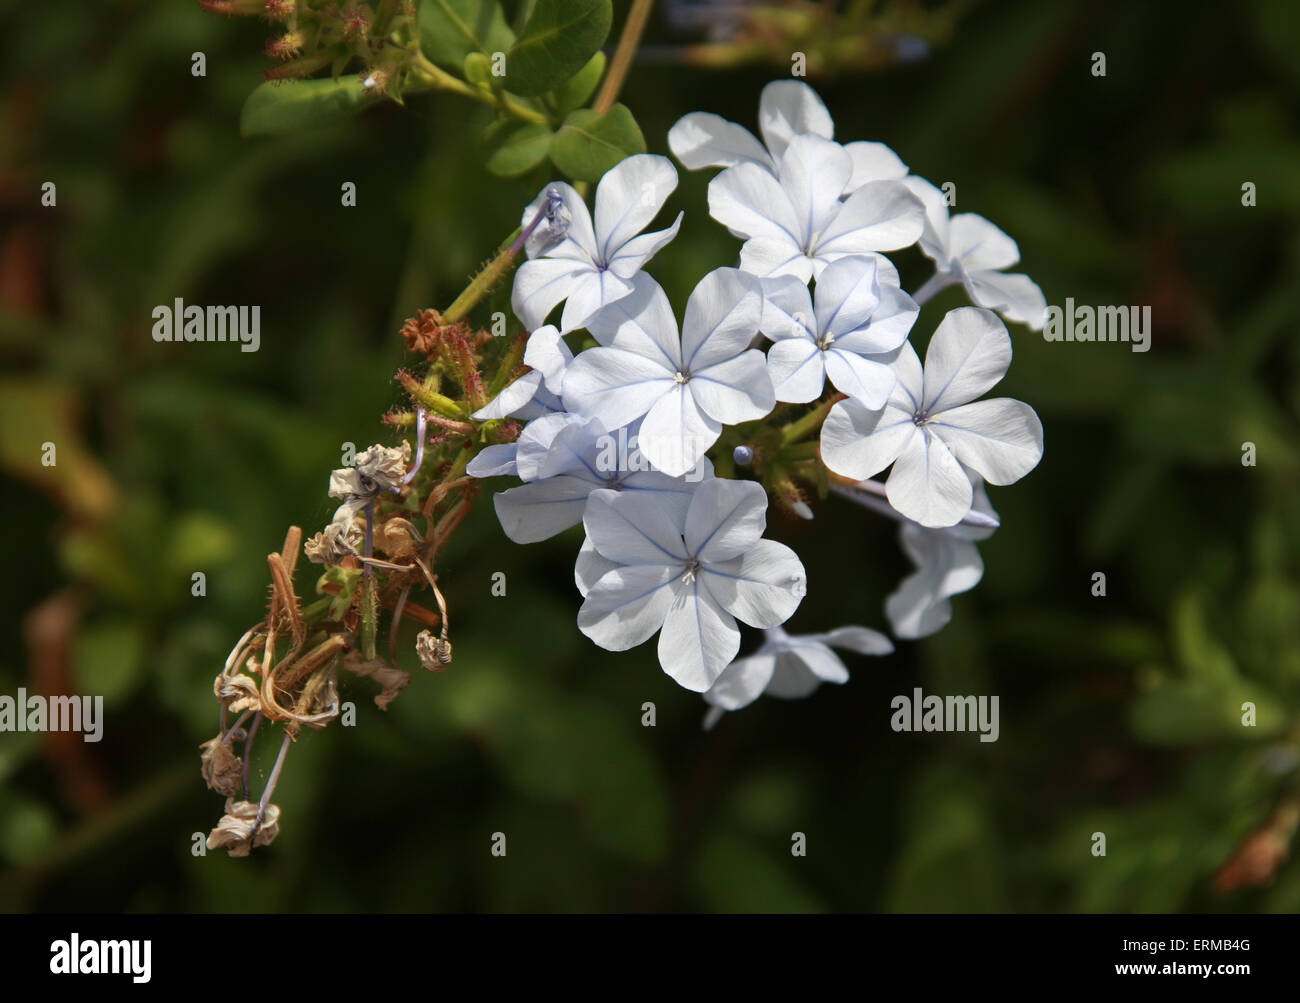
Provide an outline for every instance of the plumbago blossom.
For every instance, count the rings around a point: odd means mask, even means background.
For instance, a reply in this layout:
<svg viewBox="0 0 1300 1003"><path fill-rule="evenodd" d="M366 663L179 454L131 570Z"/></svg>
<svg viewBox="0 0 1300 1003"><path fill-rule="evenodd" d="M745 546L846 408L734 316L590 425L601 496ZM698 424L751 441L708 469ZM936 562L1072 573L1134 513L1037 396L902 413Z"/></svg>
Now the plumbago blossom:
<svg viewBox="0 0 1300 1003"><path fill-rule="evenodd" d="M900 521L899 540L902 550L916 567L885 600L884 609L894 635L903 639L916 639L932 635L945 627L952 617L951 597L973 589L983 577L984 565L975 543L990 538L1000 524L980 477L967 471L971 478L974 499L971 510L962 521L952 527L928 528L903 517L884 500L884 485L875 480L866 480L850 485L838 484L831 487L832 492Z"/></svg>
<svg viewBox="0 0 1300 1003"><path fill-rule="evenodd" d="M754 654L734 660L703 695L710 707L703 726L710 729L728 711L733 711L753 703L761 694L787 700L807 697L824 682L842 684L848 681L849 672L832 648L839 648L873 656L889 655L894 649L888 638L878 632L859 626L846 626L822 634L790 635L780 627L767 628L761 647Z"/></svg>
<svg viewBox="0 0 1300 1003"><path fill-rule="evenodd" d="M628 157L606 173L597 187L594 221L581 197L566 183L554 182L524 211L523 227L529 227L546 201L545 223L529 235L524 247L530 259L517 270L512 299L513 310L529 330L538 327L561 301L565 304L559 329L566 333L582 326L598 309L633 292L632 277L678 233L682 214L665 230L644 234L640 232L654 219L677 184L677 173L666 157L644 154Z"/></svg>
<svg viewBox="0 0 1300 1003"><path fill-rule="evenodd" d="M884 405L897 380L889 364L905 341L920 309L898 286L897 273L885 258L878 256L869 258L847 257L827 266L816 284L815 294L810 294L807 285L790 275L767 282L761 331L774 341L766 359L777 401L805 404L821 396L827 376L836 389L875 409Z"/></svg>
<svg viewBox="0 0 1300 1003"><path fill-rule="evenodd" d="M532 544L583 527L574 567L580 631L606 650L630 650L657 634L660 667L681 686L702 694L710 709L707 725L766 694L789 700L849 677L835 648L878 657L894 650L885 636L858 625L799 636L783 629L806 593L806 570L790 547L765 537L769 496L789 514L811 519L810 501L834 491L900 523L900 543L915 567L885 602L885 614L897 638L927 637L950 621L952 597L977 585L984 569L975 545L999 526L983 485L1007 485L1028 473L1042 457L1042 427L1032 409L1019 401L978 399L1005 375L1013 354L1007 329L989 309L1031 324L1037 288L1028 278L998 272L1020 257L1014 242L973 213L949 218L942 196L882 143L836 143L831 117L813 89L799 81L778 81L763 89L758 140L744 128L702 111L676 123L668 143L685 168L721 167L709 187L709 214L743 240L738 268L718 267L698 280L679 319L667 293L643 267L677 235L682 215L666 230L642 233L664 206L678 179L666 157L631 156L607 173L596 188L594 217L573 188L549 184L524 211L521 245L529 258L516 272L511 303L527 330L523 374L471 416L490 432L465 470L470 477L514 477L519 483L493 496L499 522L512 541ZM922 363L909 338L922 305L942 286L960 282L980 306L951 310L937 325ZM897 269L882 253L918 244L938 270L913 296L903 290ZM766 631L758 650L740 658L740 623ZM525 425L509 443L497 429L507 417ZM563 304L558 325L544 323ZM869 479L893 465L885 482Z"/></svg>
<svg viewBox="0 0 1300 1003"><path fill-rule="evenodd" d="M580 354L565 374L564 397L577 413L600 418L612 429L642 418L639 447L651 463L668 475L681 476L694 467L717 440L724 425L762 419L774 408L775 399L762 352L747 348L759 328L763 309L763 292L757 280L734 269L720 268L704 276L687 303L681 334L662 288L645 274L638 278L635 303L627 307L608 346L595 347Z"/></svg>
<svg viewBox="0 0 1300 1003"><path fill-rule="evenodd" d="M831 141L834 135L834 123L828 110L814 89L798 80L773 81L765 86L760 97L759 121L762 144L747 130L712 113L696 112L684 116L669 130L668 141L672 153L688 170L712 166L727 168L749 162L776 177L783 154L795 135L810 135ZM880 142L856 141L843 146L851 157L852 171L845 193L851 194L870 180L902 180L908 173L907 166L892 149Z"/></svg>
<svg viewBox="0 0 1300 1003"><path fill-rule="evenodd" d="M739 650L740 637L736 619L755 627L776 627L792 614L805 593L805 569L788 546L763 538L767 496L759 483L714 478L699 485L682 520L670 508L643 494L602 490L592 493L582 520L595 554L614 565L591 584L578 615L579 630L610 651L638 646L659 630L658 652L662 669L684 687L702 693L714 683Z"/></svg>
<svg viewBox="0 0 1300 1003"><path fill-rule="evenodd" d="M885 489L888 502L901 514L925 527L955 526L971 509L974 495L965 466L996 486L1014 483L1036 466L1043 452L1043 431L1038 417L1028 405L1012 399L975 400L1005 376L1012 356L1011 340L1004 326L992 312L969 306L948 312L931 339L924 368L911 345L904 346L893 366L898 380L885 406L873 409L852 397L833 406L821 430L821 453L829 470L855 480L868 478L893 464Z"/></svg>
<svg viewBox="0 0 1300 1003"><path fill-rule="evenodd" d="M922 204L900 181L870 181L849 193L853 172L852 156L838 143L807 133L792 138L776 164L775 173L748 161L726 169L709 183L710 214L745 242L740 251L740 269L764 278L793 275L805 282L819 275L826 266L840 258L908 247L920 237L925 222Z"/></svg>
<svg viewBox="0 0 1300 1003"><path fill-rule="evenodd" d="M1002 270L1018 263L1020 255L1017 243L983 216L967 212L949 217L948 204L943 192L921 177L909 176L903 182L922 202L925 208L925 225L919 241L922 251L936 263L937 274L928 284L930 295L947 285L961 283L974 303L1002 314L1007 319L1041 331L1046 321L1046 300L1040 288L1025 274L1007 274Z"/></svg>

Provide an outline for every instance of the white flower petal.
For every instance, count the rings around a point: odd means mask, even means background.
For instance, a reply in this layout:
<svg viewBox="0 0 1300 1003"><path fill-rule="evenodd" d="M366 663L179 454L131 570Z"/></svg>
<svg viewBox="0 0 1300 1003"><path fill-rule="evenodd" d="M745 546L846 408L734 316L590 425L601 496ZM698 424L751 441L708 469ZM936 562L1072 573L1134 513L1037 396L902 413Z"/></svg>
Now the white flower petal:
<svg viewBox="0 0 1300 1003"><path fill-rule="evenodd" d="M577 617L579 630L597 644L608 650L623 651L642 643L661 628L674 598L673 584L680 578L681 569L660 565L642 565L630 567L619 567L607 572L589 590Z"/></svg>
<svg viewBox="0 0 1300 1003"><path fill-rule="evenodd" d="M824 387L826 374L822 351L810 340L792 338L777 342L771 346L767 354L767 367L777 400L790 403L805 403L815 400L821 393Z"/></svg>
<svg viewBox="0 0 1300 1003"><path fill-rule="evenodd" d="M758 332L763 312L763 286L754 276L733 268L719 268L710 272L696 285L687 302L682 324L681 345L682 359L687 372L693 372L739 354L745 350Z"/></svg>
<svg viewBox="0 0 1300 1003"><path fill-rule="evenodd" d="M708 416L725 425L730 425L761 419L771 412L776 402L763 353L755 349L694 371L687 385L698 407Z"/></svg>
<svg viewBox="0 0 1300 1003"><path fill-rule="evenodd" d="M739 556L727 561L705 564L702 568L702 576L709 590L725 610L743 622L756 627L774 627L787 620L799 605L806 591L806 575L803 566L792 549L776 541L760 539Z"/></svg>
<svg viewBox="0 0 1300 1003"><path fill-rule="evenodd" d="M1046 325L1047 307L1041 288L1026 275L986 271L966 273L964 281L967 291L973 301L983 307L996 311L1011 321L1024 324L1035 330L1040 330Z"/></svg>
<svg viewBox="0 0 1300 1003"><path fill-rule="evenodd" d="M682 540L683 525L673 519L672 514L647 493L617 491L602 489L591 493L582 518L588 537L600 555L624 565L682 565L688 556Z"/></svg>
<svg viewBox="0 0 1300 1003"><path fill-rule="evenodd" d="M562 392L564 372L573 359L573 353L553 325L546 325L534 330L528 337L523 358L524 364L541 373L546 387L554 394L558 395Z"/></svg>
<svg viewBox="0 0 1300 1003"><path fill-rule="evenodd" d="M660 471L672 476L682 476L691 471L718 438L722 428L721 424L700 410L692 394L682 385L671 386L650 409L644 418L639 436L639 444L642 454Z"/></svg>
<svg viewBox="0 0 1300 1003"><path fill-rule="evenodd" d="M831 382L840 392L860 400L872 410L883 408L893 391L897 378L894 370L888 366L833 347L823 354L827 375Z"/></svg>
<svg viewBox="0 0 1300 1003"><path fill-rule="evenodd" d="M561 333L568 333L584 326L592 315L603 307L628 295L633 291L633 282L620 277L610 270L598 271L593 270L577 276L568 294L562 314L560 327Z"/></svg>
<svg viewBox="0 0 1300 1003"><path fill-rule="evenodd" d="M802 246L799 230L799 219L776 177L768 171L752 163L743 163L725 170L712 179L708 188L708 202L711 216L729 229L735 236L749 238L760 237L787 239L792 246Z"/></svg>
<svg viewBox="0 0 1300 1003"><path fill-rule="evenodd" d="M865 326L836 335L836 347L862 355L870 355L891 353L904 343L919 314L919 307L909 295L895 286L881 285L880 290L880 302Z"/></svg>
<svg viewBox="0 0 1300 1003"><path fill-rule="evenodd" d="M773 237L758 237L747 240L741 248L740 257L740 267L742 271L765 279L783 276L791 276L806 285L813 275L815 268L814 262L794 241L783 235Z"/></svg>
<svg viewBox="0 0 1300 1003"><path fill-rule="evenodd" d="M711 113L698 112L685 115L668 132L669 149L689 171L709 166L729 167L744 162L751 161L766 169L772 169L772 162L764 148L750 132L742 127Z"/></svg>
<svg viewBox="0 0 1300 1003"><path fill-rule="evenodd" d="M871 409L861 402L851 398L833 405L822 426L820 440L823 461L830 471L859 481L872 476L892 464L912 440L920 435L912 414L891 404L880 410Z"/></svg>
<svg viewBox="0 0 1300 1003"><path fill-rule="evenodd" d="M601 419L607 429L616 429L628 424L645 414L661 399L674 388L672 373L661 364L634 352L615 347L588 349L580 353L566 371L564 383L564 399L577 413Z"/></svg>
<svg viewBox="0 0 1300 1003"><path fill-rule="evenodd" d="M894 651L894 646L883 633L860 626L845 626L817 635L805 635L806 640L814 638L822 644L856 652L860 654L878 656L890 654Z"/></svg>
<svg viewBox="0 0 1300 1003"><path fill-rule="evenodd" d="M581 522L587 498L592 490L592 483L568 476L560 476L527 483L494 495L494 507L504 532L514 542L524 544L545 540Z"/></svg>
<svg viewBox="0 0 1300 1003"><path fill-rule="evenodd" d="M891 148L882 143L876 142L857 141L846 144L845 148L852 160L853 171L846 191L851 193L870 181L883 180L901 180L908 174L908 167Z"/></svg>
<svg viewBox="0 0 1300 1003"><path fill-rule="evenodd" d="M950 217L950 251L954 259L968 272L1004 269L1016 264L1020 258L1018 246L1012 238L984 217L974 213L962 213Z"/></svg>
<svg viewBox="0 0 1300 1003"><path fill-rule="evenodd" d="M815 340L817 329L812 297L806 282L790 275L763 280L762 287L764 301L760 327L761 332L773 341L795 338Z"/></svg>
<svg viewBox="0 0 1300 1003"><path fill-rule="evenodd" d="M471 415L474 420L482 422L503 419L516 413L533 399L542 383L543 375L535 371L523 375L504 388L499 395L483 407Z"/></svg>
<svg viewBox="0 0 1300 1003"><path fill-rule="evenodd" d="M688 552L700 560L712 563L728 561L739 556L759 541L765 531L767 500L765 489L758 482L724 479L714 479L702 485L696 493L687 512L684 534Z"/></svg>
<svg viewBox="0 0 1300 1003"><path fill-rule="evenodd" d="M667 157L650 154L637 154L624 159L604 174L597 186L595 205L595 234L599 249L597 264L609 264L615 252L639 233L654 219L678 183L677 172Z"/></svg>
<svg viewBox="0 0 1300 1003"><path fill-rule="evenodd" d="M622 566L601 556L588 538L584 538L575 563L574 576L576 585L581 595L585 598L601 577L610 571Z"/></svg>
<svg viewBox="0 0 1300 1003"><path fill-rule="evenodd" d="M540 327L557 304L572 294L584 278L595 274L590 265L575 260L541 257L522 263L516 272L512 293L512 308L524 326L530 330Z"/></svg>
<svg viewBox="0 0 1300 1003"><path fill-rule="evenodd" d="M588 419L565 411L543 416L528 423L516 442L516 471L521 480L530 481L566 471L554 468L554 464L549 462L554 441L564 429L571 425L585 423Z"/></svg>
<svg viewBox="0 0 1300 1003"><path fill-rule="evenodd" d="M499 476L516 476L516 443L487 445L466 465L466 475L478 478L485 478Z"/></svg>
<svg viewBox="0 0 1300 1003"><path fill-rule="evenodd" d="M824 104L813 88L801 81L789 80L778 80L765 85L760 98L759 124L766 146L774 161L779 161L792 137L802 134L810 134L829 140L834 134L833 121Z"/></svg>
<svg viewBox="0 0 1300 1003"><path fill-rule="evenodd" d="M777 655L760 652L753 655L735 660L723 671L704 695L704 699L715 708L728 711L736 710L748 705L761 696L771 680L776 667Z"/></svg>
<svg viewBox="0 0 1300 1003"><path fill-rule="evenodd" d="M916 242L922 233L924 222L923 204L900 182L876 181L867 183L846 199L813 249L819 258L831 260L847 255L890 250L906 247Z"/></svg>
<svg viewBox="0 0 1300 1003"><path fill-rule="evenodd" d="M632 279L647 262L661 249L675 238L679 230L684 213L680 211L672 225L666 229L636 236L614 252L608 263L609 270L621 278Z"/></svg>
<svg viewBox="0 0 1300 1003"><path fill-rule="evenodd" d="M852 172L852 160L840 144L812 135L796 135L790 141L779 162L778 177L782 189L795 214L798 224L797 234L801 247L810 248L815 237L825 232L842 207L840 200Z"/></svg>
<svg viewBox="0 0 1300 1003"><path fill-rule="evenodd" d="M902 580L897 590L886 598L885 611L894 632L900 638L915 639L931 635L944 627L951 620L952 610L948 597L973 588L983 575L983 563L974 545L955 536L952 531L927 529L906 523L899 534L903 548L918 569Z"/></svg>
<svg viewBox="0 0 1300 1003"><path fill-rule="evenodd" d="M797 642L784 649L778 657L778 662L766 695L782 699L802 699L810 695L824 682L842 684L848 681L850 674L838 657L825 645Z"/></svg>
<svg viewBox="0 0 1300 1003"><path fill-rule="evenodd" d="M815 301L816 330L821 335L831 334L837 337L867 325L880 304L880 288L877 280L878 256L845 256L828 265L817 279Z"/></svg>
<svg viewBox="0 0 1300 1003"><path fill-rule="evenodd" d="M924 526L935 527L951 526L960 521L972 507L972 490L970 480L939 435L922 433L911 438L896 460L886 483L887 500L899 513Z"/></svg>
<svg viewBox="0 0 1300 1003"><path fill-rule="evenodd" d="M1043 429L1040 421L1030 405L1008 398L978 401L945 411L931 424L958 459L993 485L1007 485L1019 480L1040 462L1043 451Z"/></svg>
<svg viewBox="0 0 1300 1003"><path fill-rule="evenodd" d="M901 181L923 204L925 215L925 224L919 243L923 252L934 261L940 270L946 270L953 260L949 248L950 241L949 228L949 210L944 193L931 183L912 174Z"/></svg>
<svg viewBox="0 0 1300 1003"><path fill-rule="evenodd" d="M681 349L676 320L664 289L649 275L643 272L635 276L633 293L602 309L589 320L586 328L603 345L611 345L635 352L649 359L658 359L670 374L681 369Z"/></svg>
<svg viewBox="0 0 1300 1003"><path fill-rule="evenodd" d="M1001 380L1009 367L1012 355L1011 339L1002 321L990 311L973 307L964 307L949 311L937 327L927 349L924 371L923 411L932 416L941 411L976 399Z"/></svg>
<svg viewBox="0 0 1300 1003"><path fill-rule="evenodd" d="M721 608L705 587L700 576L696 575L690 582L679 580L675 587L675 594L664 619L658 645L659 660L664 671L684 688L697 692L707 691L739 650L740 634L733 618Z"/></svg>

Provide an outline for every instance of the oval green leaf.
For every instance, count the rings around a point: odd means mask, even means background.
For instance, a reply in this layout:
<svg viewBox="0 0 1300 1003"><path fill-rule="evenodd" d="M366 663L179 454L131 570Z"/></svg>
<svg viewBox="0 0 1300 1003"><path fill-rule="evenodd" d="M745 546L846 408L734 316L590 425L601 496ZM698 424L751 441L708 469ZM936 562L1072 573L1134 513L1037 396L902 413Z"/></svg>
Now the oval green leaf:
<svg viewBox="0 0 1300 1003"><path fill-rule="evenodd" d="M609 32L612 19L612 0L538 0L518 40L506 55L506 88L514 93L531 97L547 93L580 72L604 42Z"/></svg>
<svg viewBox="0 0 1300 1003"><path fill-rule="evenodd" d="M242 136L269 135L305 132L342 121L381 99L382 95L368 92L362 85L358 75L335 78L262 83L247 97L241 113L240 128Z"/></svg>
<svg viewBox="0 0 1300 1003"><path fill-rule="evenodd" d="M615 104L603 115L591 109L581 109L570 114L556 134L550 145L550 156L555 165L570 178L581 181L596 181L608 170L628 156L646 152L644 137L630 111L623 104Z"/></svg>
<svg viewBox="0 0 1300 1003"><path fill-rule="evenodd" d="M494 174L505 177L513 177L524 173L536 166L546 158L552 135L551 130L543 123L525 123L506 119L493 122L485 131L482 138L487 168Z"/></svg>

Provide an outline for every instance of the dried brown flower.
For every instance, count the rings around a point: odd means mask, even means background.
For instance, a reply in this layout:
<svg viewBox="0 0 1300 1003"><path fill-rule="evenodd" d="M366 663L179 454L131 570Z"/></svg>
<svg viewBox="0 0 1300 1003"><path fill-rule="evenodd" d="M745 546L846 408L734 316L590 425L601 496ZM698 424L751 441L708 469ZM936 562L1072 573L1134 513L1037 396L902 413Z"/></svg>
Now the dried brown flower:
<svg viewBox="0 0 1300 1003"><path fill-rule="evenodd" d="M225 808L226 813L207 838L207 849L227 849L231 857L247 857L253 847L270 844L278 835L278 820L280 809L272 803L267 804L263 820L258 824L259 803L248 801L237 801L228 797Z"/></svg>
<svg viewBox="0 0 1300 1003"><path fill-rule="evenodd" d="M238 795L242 790L242 776L243 760L232 751L229 743L223 741L222 736L218 736L202 744L202 763L201 772L209 788L228 796Z"/></svg>

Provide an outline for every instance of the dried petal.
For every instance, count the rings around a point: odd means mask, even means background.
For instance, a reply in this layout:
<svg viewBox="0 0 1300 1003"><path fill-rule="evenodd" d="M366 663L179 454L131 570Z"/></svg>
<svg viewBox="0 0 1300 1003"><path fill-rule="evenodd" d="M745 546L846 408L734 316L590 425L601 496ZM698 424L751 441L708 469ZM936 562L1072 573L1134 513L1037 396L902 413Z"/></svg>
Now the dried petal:
<svg viewBox="0 0 1300 1003"><path fill-rule="evenodd" d="M440 637L436 636L429 630L423 630L417 635L416 644L416 651L424 668L436 672L442 672L451 661L452 654L450 642Z"/></svg>
<svg viewBox="0 0 1300 1003"><path fill-rule="evenodd" d="M359 545L363 542L363 535L355 528L350 517L347 523L335 520L305 543L304 552L311 563L333 566L339 564L345 557L357 554Z"/></svg>
<svg viewBox="0 0 1300 1003"><path fill-rule="evenodd" d="M201 745L202 775L209 788L228 796L234 796L242 792L242 759L231 750L230 744L223 741L220 735Z"/></svg>
<svg viewBox="0 0 1300 1003"><path fill-rule="evenodd" d="M207 838L207 849L227 849L231 857L247 857L252 848L269 844L278 836L279 807L272 803L268 803L261 825L257 823L259 804L251 801L237 801L228 797L225 808L226 813Z"/></svg>
<svg viewBox="0 0 1300 1003"><path fill-rule="evenodd" d="M401 486L411 459L411 447L409 442L403 442L400 447L387 447L375 444L356 456L356 469L363 479L367 479L382 489L394 489Z"/></svg>

